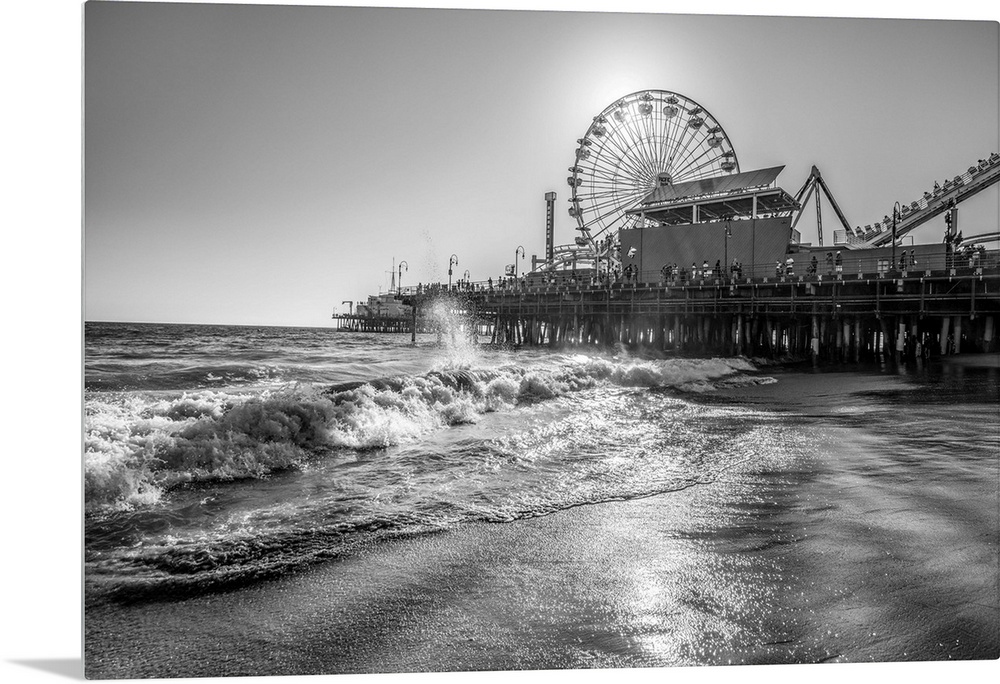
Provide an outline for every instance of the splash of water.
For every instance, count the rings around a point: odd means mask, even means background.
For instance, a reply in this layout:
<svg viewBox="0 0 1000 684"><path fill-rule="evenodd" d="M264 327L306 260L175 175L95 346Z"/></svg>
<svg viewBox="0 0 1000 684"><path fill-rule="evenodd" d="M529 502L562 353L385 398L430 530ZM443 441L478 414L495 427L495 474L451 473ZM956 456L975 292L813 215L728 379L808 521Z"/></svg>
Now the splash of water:
<svg viewBox="0 0 1000 684"><path fill-rule="evenodd" d="M437 340L443 355L435 364L435 370L460 369L468 369L481 365L482 359L475 320L469 312L462 307L461 299L456 296L448 298L437 298L427 313L428 318L434 322L437 333Z"/></svg>

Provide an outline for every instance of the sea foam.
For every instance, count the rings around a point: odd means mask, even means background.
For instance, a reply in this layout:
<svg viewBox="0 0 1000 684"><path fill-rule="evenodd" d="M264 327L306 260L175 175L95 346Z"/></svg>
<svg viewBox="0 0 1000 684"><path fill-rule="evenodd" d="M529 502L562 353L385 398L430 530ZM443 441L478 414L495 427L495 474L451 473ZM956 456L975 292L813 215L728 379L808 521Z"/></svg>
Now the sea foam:
<svg viewBox="0 0 1000 684"><path fill-rule="evenodd" d="M456 425L475 423L488 413L507 410L608 384L626 387L671 388L684 392L702 392L747 376L755 367L744 359L651 360L574 355L551 357L528 368L510 365L486 370L450 366L421 375L379 379L324 388L297 385L282 389L242 394L205 390L170 398L147 397L137 394L92 394L86 399L85 492L87 507L133 507L156 503L166 490L183 483L257 478L300 465L333 449L371 450L415 442L428 433Z"/></svg>

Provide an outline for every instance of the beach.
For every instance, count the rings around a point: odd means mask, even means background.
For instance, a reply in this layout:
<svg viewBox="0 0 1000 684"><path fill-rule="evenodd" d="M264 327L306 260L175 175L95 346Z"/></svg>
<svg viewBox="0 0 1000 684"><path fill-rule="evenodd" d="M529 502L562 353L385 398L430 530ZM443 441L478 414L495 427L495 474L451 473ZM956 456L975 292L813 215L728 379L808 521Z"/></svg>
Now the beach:
<svg viewBox="0 0 1000 684"><path fill-rule="evenodd" d="M782 415L783 426L809 438L791 447L739 454L723 468L664 493L581 504L505 522L470 521L444 529L355 544L334 557L273 579L181 599L102 604L86 610L86 672L92 678L642 667L776 663L827 663L986 659L998 658L998 498L995 371L974 365L935 369L934 391L900 373L776 371L774 384L743 384L699 396L702 405L751 407Z"/></svg>

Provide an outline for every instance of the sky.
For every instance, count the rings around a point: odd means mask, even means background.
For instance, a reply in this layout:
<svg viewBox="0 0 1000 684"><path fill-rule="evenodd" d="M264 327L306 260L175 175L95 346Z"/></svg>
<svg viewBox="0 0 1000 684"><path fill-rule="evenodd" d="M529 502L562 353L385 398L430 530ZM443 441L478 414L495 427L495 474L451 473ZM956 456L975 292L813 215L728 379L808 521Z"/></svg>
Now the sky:
<svg viewBox="0 0 1000 684"><path fill-rule="evenodd" d="M998 28L996 22L679 15L673 14L91 2L84 4L84 315L86 320L325 326L351 302L388 289L403 260L402 285L447 280L450 256L458 258L453 278L500 276L520 244L529 256L544 253L545 192L556 191L556 244L574 240L566 179L576 145L596 114L621 96L644 89L674 90L702 104L725 128L744 170L785 165L777 183L794 195L816 164L852 226L871 223L975 162L998 150ZM996 186L959 209L966 236L998 221ZM940 242L943 218L916 231L916 242ZM812 201L798 225L805 241L816 240ZM837 218L826 203L822 222L829 245Z"/></svg>

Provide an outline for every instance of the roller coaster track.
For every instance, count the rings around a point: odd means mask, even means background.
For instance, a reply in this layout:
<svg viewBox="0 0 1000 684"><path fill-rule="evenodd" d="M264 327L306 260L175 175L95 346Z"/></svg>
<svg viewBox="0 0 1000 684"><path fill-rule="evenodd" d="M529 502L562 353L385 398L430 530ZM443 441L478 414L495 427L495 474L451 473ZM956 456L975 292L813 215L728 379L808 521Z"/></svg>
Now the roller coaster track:
<svg viewBox="0 0 1000 684"><path fill-rule="evenodd" d="M1000 181L1000 154L992 153L989 158L969 167L968 171L947 181L941 186L935 183L934 192L925 192L922 198L902 207L896 221L895 236L897 240L919 226L952 209L962 202ZM893 239L892 218L887 215L882 220L870 225L845 231L843 235L835 234L835 244L845 244L852 248L861 249L890 245Z"/></svg>

